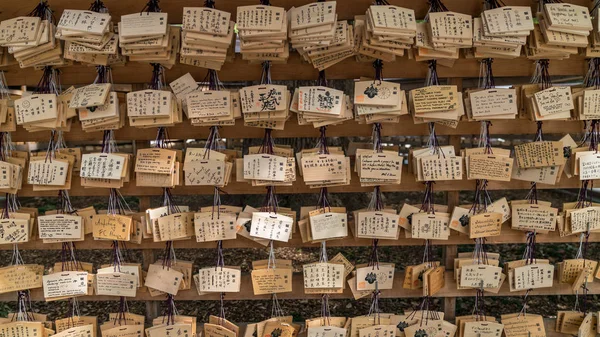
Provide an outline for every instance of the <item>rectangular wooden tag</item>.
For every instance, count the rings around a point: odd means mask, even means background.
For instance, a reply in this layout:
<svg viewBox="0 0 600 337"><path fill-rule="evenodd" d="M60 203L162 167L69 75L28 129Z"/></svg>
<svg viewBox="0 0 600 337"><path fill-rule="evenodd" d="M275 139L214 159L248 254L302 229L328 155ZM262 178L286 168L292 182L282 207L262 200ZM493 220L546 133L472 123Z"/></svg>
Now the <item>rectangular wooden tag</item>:
<svg viewBox="0 0 600 337"><path fill-rule="evenodd" d="M278 268L257 269L253 270L251 273L254 295L271 294L277 293L292 292L292 270L289 268Z"/></svg>
<svg viewBox="0 0 600 337"><path fill-rule="evenodd" d="M484 237L499 236L501 232L501 226L503 222L501 213L492 212L490 213L485 213L472 216L469 219L470 237L471 239Z"/></svg>

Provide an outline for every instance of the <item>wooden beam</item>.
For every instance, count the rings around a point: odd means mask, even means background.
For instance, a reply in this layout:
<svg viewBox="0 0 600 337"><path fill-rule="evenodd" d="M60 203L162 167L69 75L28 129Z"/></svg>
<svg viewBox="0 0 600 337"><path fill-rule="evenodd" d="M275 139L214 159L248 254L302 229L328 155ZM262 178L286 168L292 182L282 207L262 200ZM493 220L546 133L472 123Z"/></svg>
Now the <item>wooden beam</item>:
<svg viewBox="0 0 600 337"><path fill-rule="evenodd" d="M285 64L272 64L272 80L316 80L319 72L310 64L302 60L294 51ZM249 64L236 54L236 59L231 63L226 63L219 72L219 78L223 81L259 81L263 67L259 64ZM428 70L428 63L418 62L405 56L397 58L396 62L384 62L384 78L425 78ZM356 62L354 58L349 58L327 69L327 79L357 79L363 76L371 76L373 72L372 62ZM113 78L115 83L149 83L151 78L152 70L150 64L130 62L123 66L113 66ZM494 77L531 77L534 71L534 62L522 57L511 60L494 59ZM475 59L458 59L452 67L438 66L438 74L440 78L469 77L478 78L481 64ZM586 73L587 66L585 60L582 56L572 56L568 59L562 60L551 60L550 65L550 75L555 76L559 75L582 76ZM61 83L65 85L78 84L89 84L93 82L96 76L95 67L83 65L74 65L61 69ZM43 72L28 68L22 69L15 65L7 68L5 74L8 84L12 86L21 85L36 86ZM165 71L166 81L170 82L189 72L198 81L202 80L207 73L207 69L178 64L172 68Z"/></svg>
<svg viewBox="0 0 600 337"><path fill-rule="evenodd" d="M402 177L402 183L398 185L391 185L381 186L382 192L397 192L420 191L424 188L422 182L415 181L414 175L407 173L405 167ZM118 190L125 196L158 196L163 194L162 188L156 187L137 187L134 179ZM221 189L228 194L265 194L265 187L252 186L247 183L231 181L226 187ZM80 182L80 177L76 176L72 181L72 187L69 192L71 196L108 196L110 190L105 188L82 188ZM440 181L435 184L434 191L472 191L474 185L473 181L464 179L459 181ZM355 172L353 172L350 184L346 186L330 187L328 193L346 193L371 192L373 187L362 187ZM278 194L300 194L305 193L316 194L319 190L308 187L300 178L290 186L280 186L276 188ZM212 186L178 186L172 192L177 195L212 195L214 191ZM487 190L507 190L530 189L530 182L513 180L509 182L490 182ZM551 189L578 188L580 184L580 179L576 176L571 178L562 178L560 182L554 185L538 184L538 189ZM32 185L24 185L23 189L19 191L19 197L56 196L56 191L32 191Z"/></svg>
<svg viewBox="0 0 600 337"><path fill-rule="evenodd" d="M511 229L509 223L503 225L501 236L487 237L486 244L526 244L526 236L523 231ZM539 234L536 239L536 243L579 243L579 235L561 237L558 232L551 232L547 234ZM449 240L431 240L433 245L450 247L462 244L473 244L473 240L463 234L452 231ZM371 246L372 239L363 239L352 237L341 239L327 241L327 247ZM19 244L19 248L25 250L60 250L62 247L60 243L50 243L44 244L39 238L31 238L30 242ZM111 249L112 241L94 240L89 234L85 240L76 243L77 249L89 249L100 250ZM423 246L423 239L405 238L402 232L398 240L379 240L379 246ZM194 239L175 241L173 246L177 249L215 249L216 242L197 243ZM258 244L253 241L240 237L236 240L223 240L223 248L265 248ZM303 243L298 233L286 243L274 241L275 247L308 247L319 248L320 243ZM141 245L128 244L128 249L164 249L164 242L154 242L150 240L143 240ZM446 253L446 266L451 262L456 255L456 248ZM590 233L589 242L600 242L600 233ZM13 250L12 245L0 245L0 250Z"/></svg>
<svg viewBox="0 0 600 337"><path fill-rule="evenodd" d="M392 290L381 290L381 298L422 298L422 289L411 290L402 288L404 274L396 272ZM445 275L445 286L432 297L444 298L449 297L475 297L476 290L458 290L452 271L448 271ZM225 300L265 300L270 299L270 295L253 295L251 278L249 274L243 274L241 280L241 293L226 293ZM276 296L280 299L321 299L321 294L304 294L303 283L303 274L295 273L292 278L293 291L288 293L281 293ZM552 288L533 289L528 296L557 295L574 295L570 284L559 284L556 279ZM179 291L175 299L179 301L218 300L221 294L217 293L199 296L195 288ZM486 297L523 296L526 291L509 292L508 281L505 281L498 294L486 293ZM164 296L150 296L149 292L138 291L136 298L128 298L129 301L164 301ZM83 296L77 298L81 301L101 301L114 300L118 298L114 296ZM42 288L40 288L31 290L31 300L36 301L44 301ZM343 294L331 294L330 299L346 299L353 298L350 290L347 286ZM590 295L600 294L600 282L588 283ZM0 294L0 301L13 301L17 296L13 293Z"/></svg>
<svg viewBox="0 0 600 337"><path fill-rule="evenodd" d="M120 22L120 16L141 11L148 0L102 0L113 18L113 22ZM345 20L353 19L355 15L364 15L368 7L372 4L372 0L339 0L337 6L338 20ZM168 19L170 23L181 23L183 7L203 7L203 1L179 0L160 1L161 10L168 13ZM22 1L3 1L0 20L4 20L19 16L25 16L38 4L38 0L26 0ZM479 16L482 10L482 2L477 0L445 0L444 3L450 11ZM58 20L64 9L89 9L89 1L53 0L49 4ZM216 8L232 13L232 20L236 21L236 11L238 6L253 5L259 5L259 0L216 0ZM426 14L429 7L426 1L402 0L392 0L390 4L414 9L417 18L423 18ZM288 9L315 2L314 0L272 0L270 4ZM529 0L510 0L503 2L509 6L531 6L533 10L538 6ZM590 5L588 0L569 0L570 3L586 6Z"/></svg>
<svg viewBox="0 0 600 337"><path fill-rule="evenodd" d="M427 124L414 124L410 116L402 116L398 124L383 124L382 136L421 136L429 134ZM494 121L491 128L495 135L513 135L536 134L536 122L525 120L509 120L507 121ZM372 132L372 125L359 124L353 121L348 121L340 125L327 126L327 137L370 137ZM286 122L285 130L273 130L272 134L273 138L319 138L319 129L311 126L299 126L295 117ZM174 140L191 139L207 139L210 128L191 126L190 121L186 120L182 123L168 128L169 137ZM264 137L264 129L243 126L243 120L238 120L235 126L225 126L219 129L219 135L223 138L240 139ZM115 139L119 141L141 141L154 140L156 136L156 128L142 129L128 126L115 131ZM480 129L480 122L461 121L456 129L443 126L436 126L436 135L441 136L459 136L479 135ZM583 123L579 121L546 121L544 125L544 134L552 134L579 133L583 131ZM79 122L74 122L70 131L64 133L64 140L72 142L102 142L102 132L86 132L82 130ZM13 142L48 142L50 135L50 131L35 132L31 133L18 126L17 131L11 134ZM460 139L457 143L451 145L460 145Z"/></svg>

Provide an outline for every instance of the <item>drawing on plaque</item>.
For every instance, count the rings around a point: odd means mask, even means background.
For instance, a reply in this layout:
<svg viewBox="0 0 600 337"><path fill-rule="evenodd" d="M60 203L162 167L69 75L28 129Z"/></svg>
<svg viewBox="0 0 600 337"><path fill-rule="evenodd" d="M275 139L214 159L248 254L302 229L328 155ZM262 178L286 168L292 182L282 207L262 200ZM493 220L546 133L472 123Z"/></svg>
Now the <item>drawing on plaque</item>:
<svg viewBox="0 0 600 337"><path fill-rule="evenodd" d="M424 329L419 329L415 332L414 336L417 337L428 337L428 334L426 330Z"/></svg>
<svg viewBox="0 0 600 337"><path fill-rule="evenodd" d="M376 274L373 272L369 272L371 273L367 273L367 275L365 277L365 281L366 281L370 284L372 284L376 282L377 278Z"/></svg>
<svg viewBox="0 0 600 337"><path fill-rule="evenodd" d="M410 325L405 321L403 321L399 322L396 326L397 328L400 332L404 332L404 329Z"/></svg>
<svg viewBox="0 0 600 337"><path fill-rule="evenodd" d="M364 94L368 96L368 97L372 99L373 98L378 95L379 89L374 87L374 84L371 84L370 86L365 89Z"/></svg>
<svg viewBox="0 0 600 337"><path fill-rule="evenodd" d="M565 159L569 159L570 158L572 154L572 150L570 146L564 146L563 149L563 156Z"/></svg>
<svg viewBox="0 0 600 337"><path fill-rule="evenodd" d="M319 105L321 109L329 110L333 108L334 106L334 97L332 96L331 95L329 91L326 91L324 95L319 93L318 98Z"/></svg>
<svg viewBox="0 0 600 337"><path fill-rule="evenodd" d="M243 225L249 233L250 231L251 233L251 226L252 220L247 220L249 221L246 221Z"/></svg>
<svg viewBox="0 0 600 337"><path fill-rule="evenodd" d="M278 328L277 328L273 330L270 335L272 337L279 337L281 336L283 332L282 329Z"/></svg>
<svg viewBox="0 0 600 337"><path fill-rule="evenodd" d="M277 89L275 88L271 88L268 93L261 93L258 101L262 103L261 111L271 111L276 109L276 107L280 105L280 103L276 97L277 93Z"/></svg>
<svg viewBox="0 0 600 337"><path fill-rule="evenodd" d="M465 227L469 225L469 218L468 214L463 214L459 219L459 221L462 227Z"/></svg>

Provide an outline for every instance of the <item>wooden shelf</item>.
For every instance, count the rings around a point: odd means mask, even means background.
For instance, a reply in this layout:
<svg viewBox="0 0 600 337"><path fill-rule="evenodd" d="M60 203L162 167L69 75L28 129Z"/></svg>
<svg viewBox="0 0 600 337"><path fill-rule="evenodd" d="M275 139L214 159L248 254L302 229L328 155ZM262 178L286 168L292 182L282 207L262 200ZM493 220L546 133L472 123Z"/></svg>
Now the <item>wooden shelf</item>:
<svg viewBox="0 0 600 337"><path fill-rule="evenodd" d="M310 64L304 61L294 52L290 56L286 64L272 64L272 80L316 80L319 72ZM233 63L226 63L219 72L220 81L259 81L263 66L259 64L249 64L238 54ZM428 70L428 64L424 62L418 62L405 56L399 58L394 62L385 62L383 72L385 78L425 78ZM357 79L363 76L373 76L372 62L356 62L354 58L349 58L325 70L328 79ZM151 79L152 69L149 64L130 62L123 66L114 66L113 71L113 78L115 83L149 83ZM495 77L531 77L534 71L534 61L522 57L517 59L509 60L495 59L493 66ZM438 74L440 78L478 78L481 64L475 59L458 59L452 67L438 66ZM86 85L92 83L96 76L95 67L83 65L69 66L61 69L61 83L65 85L76 84ZM551 61L549 71L552 76L565 75L583 76L587 69L587 64L583 57L575 55L568 59ZM17 66L12 66L7 68L5 75L9 85L23 85L36 86L43 72L28 68L22 69ZM177 64L172 68L165 71L166 81L170 82L189 72L198 81L202 80L207 73L206 69L192 66Z"/></svg>
<svg viewBox="0 0 600 337"><path fill-rule="evenodd" d="M418 298L422 296L422 289L412 290L402 288L404 273L395 272L393 290L381 290L381 298ZM271 295L254 295L252 291L252 282L249 274L243 274L241 282L241 293L226 293L225 300L269 300ZM472 297L476 295L476 290L457 290L452 271L447 271L445 275L445 285L434 297L444 298L449 297ZM293 278L293 292L277 294L278 299L321 299L321 294L304 294L302 273L294 273ZM547 295L574 295L570 284L559 284L555 279L553 287L531 290L530 296ZM219 300L221 295L217 293L199 296L195 288L179 291L175 300L177 301ZM505 281L498 294L486 293L486 297L523 296L525 291L509 292L508 281ZM138 295L134 298L128 298L128 300L143 301L164 301L164 296L153 297L147 292L138 291ZM77 298L82 301L101 301L114 300L118 298L114 296L83 296ZM331 294L330 299L348 299L353 298L349 288L346 288L343 294ZM31 300L36 301L44 301L42 289L31 290ZM589 294L600 294L600 282L593 282L588 284ZM0 294L0 301L13 301L17 298L15 293Z"/></svg>
<svg viewBox="0 0 600 337"><path fill-rule="evenodd" d="M272 64L272 80L316 80L319 72L293 52L286 64ZM385 79L423 79L427 76L428 64L399 56L396 62L385 62L383 72ZM262 69L260 64L249 64L238 55L233 62L225 64L219 74L221 80L227 82L257 81L260 77ZM354 58L349 58L327 69L327 79L357 79L363 76L372 76L373 68L370 62L356 62ZM113 68L114 83L142 84L150 82L151 66L143 63L130 62ZM495 77L530 77L534 71L534 62L523 57L513 60L495 59L493 66ZM439 78L478 78L481 64L476 59L458 59L452 67L438 66ZM96 67L83 65L61 68L61 83L65 85L83 85L92 83L96 76ZM534 122L522 120L494 121L491 131L494 135L534 135L537 129ZM550 75L583 77L587 69L586 60L580 56L573 56L567 60L550 62ZM428 134L427 124L415 125L409 116L404 116L398 124L383 125L382 136L423 136ZM447 317L452 320L454 313L454 297L476 295L474 290L457 290L452 271L446 271L446 285L435 297L443 298ZM341 125L331 126L327 128L327 137L371 137L373 127L349 121ZM42 72L13 66L5 69L9 86L36 86ZM480 122L461 122L457 129L440 126L435 129L440 136L450 136L450 144L460 147L460 135L480 135ZM140 11L148 0L103 0L113 16L113 22L120 21L120 16ZM339 0L337 10L339 20L348 20L365 13L373 0ZM286 125L285 130L272 132L274 138L317 138L320 131L310 126L299 126L293 117ZM448 204L453 206L458 203L460 191L472 191L475 184L472 180L435 183L435 191L448 191ZM136 187L134 179L120 190L123 195L140 197L140 205L143 210L150 206L150 197L162 195L162 188ZM221 137L230 139L263 138L263 129L244 127L242 121L237 121L236 125L219 129ZM208 127L193 127L186 121L168 129L172 139L207 139ZM156 129L138 129L127 126L115 132L115 138L120 141L146 142L156 138ZM0 20L26 15L38 4L38 0L25 0L3 4L0 13ZM459 244L474 244L467 236L453 232L449 240L433 242L445 249L445 265L450 269ZM180 23L184 6L202 6L202 1L169 0L160 2L163 12L169 13L169 23ZM544 123L544 134L582 133L584 123L576 121L550 121ZM478 0L443 0L447 7L453 11L478 16L482 10L482 2ZM423 291L402 289L403 273L396 273L393 290L382 291L382 298L419 298ZM64 134L66 141L76 143L99 142L103 134L83 132L79 122L75 122L70 132ZM177 65L165 72L166 81L170 82L188 72L197 80L202 80L207 73L206 69L184 65ZM382 192L398 192L423 191L423 183L415 181L414 176L404 171L401 185L382 186ZM513 230L505 223L501 236L488 238L487 244L504 244L525 243L525 233ZM253 296L250 274L242 276L242 292L227 294L226 300L269 300L269 295ZM142 249L144 267L155 261L153 249L164 249L164 243L145 239L141 245L130 244L129 249ZM294 292L277 295L282 299L320 299L320 295L304 295L302 274L295 274L292 279ZM29 133L20 127L11 135L14 142L48 142L49 132ZM50 4L57 20L65 9L86 9L90 2L75 2L67 0L52 0ZM237 195L265 193L265 189L244 183L232 182L223 190L227 193ZM108 196L108 189L88 189L80 187L80 179L77 175L73 180L70 196ZM237 6L258 4L259 0L216 0L216 7L231 13L234 21ZM157 315L159 302L164 300L163 296L151 297L149 293L140 291L134 301L147 301L148 319ZM361 187L357 176L353 173L351 185L329 188L330 193L350 193L371 192L373 187ZM391 0L392 4L415 9L417 18L424 18L428 8L427 1ZM173 190L174 195L213 195L213 187L180 186ZM578 243L579 236L560 237L557 232L537 236L537 243ZM23 250L48 250L49 254L62 248L61 244L44 244L38 238L18 246ZM490 182L488 190L528 189L531 183L522 181ZM300 178L292 186L276 188L279 194L319 193L317 189L309 189ZM555 287L533 291L530 295L573 295L570 285L555 283ZM89 235L85 241L76 243L78 249L111 250L111 242L94 240ZM215 249L216 242L198 243L194 240L176 241L174 245L176 249ZM328 247L370 246L372 240L347 238L328 242ZM199 296L194 289L179 292L176 301L205 300L219 300L218 294ZM570 179L563 178L557 185L537 184L540 189L556 189L579 188L580 182L577 177ZM380 240L380 246L421 246L424 240L401 238L397 240ZM224 248L265 248L244 238L224 242ZM310 3L316 0L272 0L272 4L288 9ZM319 248L318 244L301 243L299 233L287 243L276 243L275 247L310 247ZM22 197L56 196L56 192L33 192L31 185L26 185L18 195ZM118 297L106 296L84 296L81 301L114 301ZM510 293L506 283L498 295L486 293L487 297L504 296L521 296L524 292ZM505 5L537 6L529 0L510 0ZM44 301L42 289L36 289L31 292L33 301ZM600 294L600 281L589 284L590 294ZM352 299L351 292L347 288L344 293L330 296L335 299ZM16 301L16 293L0 294L0 301ZM589 0L569 0L570 3L586 6L590 5ZM590 242L600 242L600 232L590 235ZM0 250L12 249L12 245L1 245Z"/></svg>
<svg viewBox="0 0 600 337"><path fill-rule="evenodd" d="M381 186L381 192L399 192L422 191L424 187L423 182L417 182L412 174L407 173L405 165L401 184ZM119 190L123 196L158 196L163 194L162 188L154 187L136 187L135 180L132 180ZM222 189L225 193L234 195L249 194L265 194L265 187L253 186L247 183L233 181ZM476 182L464 179L459 181L439 181L434 186L434 191L473 191ZM80 186L80 179L77 175L72 181L72 187L69 191L69 196L109 196L109 189L103 188L85 188ZM276 194L317 194L319 190L310 188L304 183L299 176L292 186L276 186ZM329 193L347 193L372 192L374 187L362 187L355 172L352 172L351 185L328 188ZM172 190L175 195L213 195L214 189L210 186L178 186ZM489 182L487 190L509 190L530 189L530 182L514 180L509 182ZM563 177L556 185L538 184L537 189L551 189L580 188L580 182L578 177L569 178ZM57 196L57 191L33 191L31 185L24 185L23 189L19 191L19 197Z"/></svg>
<svg viewBox="0 0 600 337"><path fill-rule="evenodd" d="M511 229L509 223L503 224L502 235L488 238L485 243L489 245L526 243L526 237L525 232ZM556 230L547 234L537 234L536 243L579 243L579 235L561 237ZM94 240L91 235L87 235L85 241L75 242L78 250L107 250L112 249L112 241ZM368 246L372 245L372 240L352 237L342 239L327 241L327 247L345 247ZM467 236L451 230L450 240L431 240L432 244L438 246L446 246L468 244L474 244L474 241ZM26 243L19 244L19 248L23 250L59 250L63 247L60 243L44 244L41 239L35 238ZM205 242L199 243L193 239L175 241L173 246L177 249L216 249L216 242ZM398 240L379 240L379 246L423 246L424 239L405 238L403 231ZM223 248L262 248L266 247L240 236L234 240L223 240ZM286 243L274 241L274 247L303 247L320 248L320 243L303 243L299 233L295 233L294 238ZM150 239L144 239L141 245L128 243L128 249L164 249L165 242L154 242ZM600 242L600 233L590 233L589 242ZM12 245L0 245L0 250L13 250Z"/></svg>
<svg viewBox="0 0 600 337"><path fill-rule="evenodd" d="M428 125L424 124L415 125L410 116L403 116L398 124L383 124L382 136L423 136L429 134ZM494 135L522 135L535 134L537 130L536 122L525 120L510 120L508 121L493 121L490 130ZM372 137L372 125L359 124L353 121L347 121L342 124L327 127L327 137ZM319 129L311 126L298 126L295 116L286 122L285 130L273 130L272 134L273 138L319 138ZM224 126L219 129L219 135L223 138L235 139L264 138L264 129L243 126L243 120L238 120L235 126ZM169 138L174 139L207 139L209 131L208 127L191 126L190 121L186 119L183 123L168 128ZM115 131L115 139L120 141L141 140L154 140L156 136L156 128L142 129L128 126ZM553 134L578 133L583 132L583 121L548 121L543 123L543 130L545 134ZM438 136L468 135L480 135L480 122L461 121L456 129L443 126L436 126L436 132ZM70 131L63 134L66 141L89 142L100 142L102 138L102 132L84 132L79 122L75 120ZM19 126L17 130L11 134L13 142L48 142L51 131L32 132L32 134Z"/></svg>
<svg viewBox="0 0 600 337"><path fill-rule="evenodd" d="M129 0L125 1L115 0L103 0L105 6L109 9L114 21L120 21L119 16L141 11L148 0ZM354 15L363 15L368 7L372 4L372 0L339 0L337 8L338 20L353 19ZM168 19L170 23L180 23L181 21L183 7L202 7L204 2L185 0L169 0L160 2L160 6L163 12L169 13ZM5 2L0 15L0 20L4 20L18 16L25 16L38 4L37 0ZM450 10L471 15L479 15L482 9L482 2L473 0L445 0L444 3ZM57 20L65 9L87 9L89 5L88 1L53 0L50 4L51 8L55 13ZM216 8L232 13L231 19L235 21L236 8L239 6L260 4L258 0L216 0ZM427 2L423 1L401 0L393 0L389 2L395 5L415 9L417 18L424 18L428 8ZM271 0L271 5L288 8L301 6L315 1L312 0ZM511 0L504 3L514 6L518 5L536 7L530 0ZM583 0L571 0L568 2L585 6L589 6L589 1Z"/></svg>

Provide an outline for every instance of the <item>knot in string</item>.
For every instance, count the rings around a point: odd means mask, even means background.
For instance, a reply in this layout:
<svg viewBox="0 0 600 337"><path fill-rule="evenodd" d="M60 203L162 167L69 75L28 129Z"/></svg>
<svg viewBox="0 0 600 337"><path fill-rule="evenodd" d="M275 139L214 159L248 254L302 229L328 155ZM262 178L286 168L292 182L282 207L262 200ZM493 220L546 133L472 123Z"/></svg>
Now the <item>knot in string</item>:
<svg viewBox="0 0 600 337"><path fill-rule="evenodd" d="M160 0L149 0L144 7L141 12L154 13L162 12L159 4Z"/></svg>
<svg viewBox="0 0 600 337"><path fill-rule="evenodd" d="M271 62L269 61L264 61L262 64L262 70L260 84L272 84L271 73Z"/></svg>
<svg viewBox="0 0 600 337"><path fill-rule="evenodd" d="M480 66L480 72L479 87L484 89L488 89L495 88L495 80L492 69L493 58L486 58L481 61Z"/></svg>
<svg viewBox="0 0 600 337"><path fill-rule="evenodd" d="M383 79L383 61L380 59L378 59L373 62L373 66L375 69L375 80L380 81Z"/></svg>
<svg viewBox="0 0 600 337"><path fill-rule="evenodd" d="M92 2L89 8L90 11L101 13L107 13L108 11L108 10L104 3L100 0L94 0L96 1Z"/></svg>

